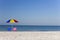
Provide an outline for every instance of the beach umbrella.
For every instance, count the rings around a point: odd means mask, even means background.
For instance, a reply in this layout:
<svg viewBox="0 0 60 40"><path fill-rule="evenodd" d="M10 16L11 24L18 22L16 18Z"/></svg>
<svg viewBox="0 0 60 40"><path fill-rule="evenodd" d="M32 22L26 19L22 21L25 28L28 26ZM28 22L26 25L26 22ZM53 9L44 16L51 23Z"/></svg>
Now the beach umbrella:
<svg viewBox="0 0 60 40"><path fill-rule="evenodd" d="M14 19L11 19L6 22L8 23L18 23L18 21Z"/></svg>
<svg viewBox="0 0 60 40"><path fill-rule="evenodd" d="M8 23L12 23L10 24L17 23L18 23L18 21L14 19L10 19L6 22ZM13 24L12 27L13 29L11 30L16 30L16 28L13 28ZM10 29L9 28L9 30L10 30Z"/></svg>

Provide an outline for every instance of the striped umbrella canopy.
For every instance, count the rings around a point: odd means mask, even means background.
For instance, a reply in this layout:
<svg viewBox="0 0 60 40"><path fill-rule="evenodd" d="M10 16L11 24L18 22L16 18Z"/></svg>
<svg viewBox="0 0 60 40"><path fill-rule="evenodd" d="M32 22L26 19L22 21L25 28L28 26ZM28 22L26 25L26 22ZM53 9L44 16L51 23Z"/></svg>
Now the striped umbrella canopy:
<svg viewBox="0 0 60 40"><path fill-rule="evenodd" d="M11 19L6 22L8 23L18 23L18 21L14 19Z"/></svg>

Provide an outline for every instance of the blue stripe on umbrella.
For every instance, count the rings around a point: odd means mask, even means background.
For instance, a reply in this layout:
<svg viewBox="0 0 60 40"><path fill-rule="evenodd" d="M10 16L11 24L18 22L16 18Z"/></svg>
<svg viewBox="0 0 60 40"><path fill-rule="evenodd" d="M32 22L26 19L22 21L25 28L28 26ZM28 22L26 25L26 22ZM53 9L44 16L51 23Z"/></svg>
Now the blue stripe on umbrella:
<svg viewBox="0 0 60 40"><path fill-rule="evenodd" d="M11 19L6 22L9 23Z"/></svg>

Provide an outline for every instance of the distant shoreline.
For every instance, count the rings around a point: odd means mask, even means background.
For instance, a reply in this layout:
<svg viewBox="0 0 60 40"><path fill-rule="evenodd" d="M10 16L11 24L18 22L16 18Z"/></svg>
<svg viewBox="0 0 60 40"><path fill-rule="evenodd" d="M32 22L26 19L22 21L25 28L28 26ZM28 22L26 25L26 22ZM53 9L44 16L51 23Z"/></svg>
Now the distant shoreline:
<svg viewBox="0 0 60 40"><path fill-rule="evenodd" d="M15 26L60 26L60 25L12 25ZM0 25L1 26L12 26L10 25Z"/></svg>

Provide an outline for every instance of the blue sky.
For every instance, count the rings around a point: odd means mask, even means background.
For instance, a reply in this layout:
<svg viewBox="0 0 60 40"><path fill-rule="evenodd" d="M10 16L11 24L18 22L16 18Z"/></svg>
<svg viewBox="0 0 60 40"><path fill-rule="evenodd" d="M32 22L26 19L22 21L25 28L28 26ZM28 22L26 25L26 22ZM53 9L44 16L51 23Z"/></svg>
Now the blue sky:
<svg viewBox="0 0 60 40"><path fill-rule="evenodd" d="M5 22L9 19L12 19L13 18L18 20L20 22L17 24L22 25L60 25L60 10L59 12L60 8L60 0L0 0L0 19L1 23L0 24L5 25L3 24L8 24Z"/></svg>

